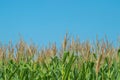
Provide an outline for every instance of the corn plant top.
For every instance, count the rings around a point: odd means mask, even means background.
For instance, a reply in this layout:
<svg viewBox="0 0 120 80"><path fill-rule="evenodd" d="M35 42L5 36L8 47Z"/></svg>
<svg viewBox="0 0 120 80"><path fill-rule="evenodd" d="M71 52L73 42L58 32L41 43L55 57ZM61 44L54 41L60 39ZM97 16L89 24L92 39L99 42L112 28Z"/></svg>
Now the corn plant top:
<svg viewBox="0 0 120 80"><path fill-rule="evenodd" d="M0 80L120 80L120 51L119 47L114 47L110 42L106 41L100 41L96 40L96 42L94 45L89 43L89 41L83 42L79 42L81 41L77 38L76 40L72 39L73 40L68 40L66 36L65 38L62 45L60 49L57 48L55 43L48 47L43 47L39 49L38 48L38 47L33 44L29 45L27 44L22 40L20 40L20 42L14 46L11 43L6 46L7 45L1 45L0 48Z"/></svg>

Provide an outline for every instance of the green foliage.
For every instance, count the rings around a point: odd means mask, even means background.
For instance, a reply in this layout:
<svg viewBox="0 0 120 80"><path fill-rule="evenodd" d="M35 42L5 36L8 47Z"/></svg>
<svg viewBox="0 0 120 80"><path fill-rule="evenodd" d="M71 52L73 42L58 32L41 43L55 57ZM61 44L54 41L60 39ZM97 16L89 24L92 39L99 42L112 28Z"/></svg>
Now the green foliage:
<svg viewBox="0 0 120 80"><path fill-rule="evenodd" d="M30 61L26 63L26 62L21 61L18 63L12 60L10 60L6 63L3 64L5 65L0 64L0 80L96 80L97 75L96 77L95 64L97 64L93 61L82 61L81 63L77 64L77 62L81 60L78 56L75 56L72 52L72 54L69 52L65 52L62 59L56 56L55 57L51 57L51 60L48 62L42 61L44 62L34 62ZM116 61L112 61L110 67L108 60L110 58L106 57L104 62L105 63L101 65L98 76L97 80L119 80L120 78L120 67ZM81 64L81 66L80 67L77 65Z"/></svg>

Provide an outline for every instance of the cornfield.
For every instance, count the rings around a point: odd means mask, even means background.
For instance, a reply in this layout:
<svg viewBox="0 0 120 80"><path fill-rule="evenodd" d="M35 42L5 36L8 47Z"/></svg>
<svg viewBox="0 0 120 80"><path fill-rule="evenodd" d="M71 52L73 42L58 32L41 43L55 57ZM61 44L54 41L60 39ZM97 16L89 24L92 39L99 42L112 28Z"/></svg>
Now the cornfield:
<svg viewBox="0 0 120 80"><path fill-rule="evenodd" d="M28 44L23 41L25 40L21 40L15 45L13 45L11 41L8 45L4 45L0 44L0 80L120 80L120 51L119 47L120 46L116 47L111 42L106 39L101 40L95 39L97 40L93 43L91 43L88 41L80 42L80 39L77 37L76 39L68 37L67 33L60 48L58 49L55 43L48 46L39 48L39 47L33 44Z"/></svg>

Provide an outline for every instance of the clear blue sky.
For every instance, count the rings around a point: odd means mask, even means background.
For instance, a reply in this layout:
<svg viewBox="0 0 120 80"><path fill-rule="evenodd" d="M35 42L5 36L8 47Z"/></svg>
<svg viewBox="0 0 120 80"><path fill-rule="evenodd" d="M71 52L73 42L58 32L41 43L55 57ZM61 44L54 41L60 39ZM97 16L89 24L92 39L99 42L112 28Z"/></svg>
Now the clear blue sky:
<svg viewBox="0 0 120 80"><path fill-rule="evenodd" d="M99 37L103 37L106 33L109 39L115 40L120 34L120 0L0 0L0 39L3 43L7 43L9 40L13 40L13 42L17 42L19 39L19 33L23 36L26 41L30 41L32 38L33 42L41 44L45 44L49 42L54 42L54 41L58 43L62 41L63 37L67 30L71 35L79 35L81 39L82 40L91 39L95 39L97 33Z"/></svg>

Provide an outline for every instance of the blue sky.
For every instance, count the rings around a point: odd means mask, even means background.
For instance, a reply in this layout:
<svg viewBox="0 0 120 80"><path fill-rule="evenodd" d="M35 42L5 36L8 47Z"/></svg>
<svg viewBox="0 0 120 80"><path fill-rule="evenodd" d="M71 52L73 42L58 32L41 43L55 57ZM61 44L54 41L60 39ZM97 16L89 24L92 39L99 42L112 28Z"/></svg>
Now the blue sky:
<svg viewBox="0 0 120 80"><path fill-rule="evenodd" d="M33 42L40 44L45 44L49 42L55 42L59 43L62 42L64 36L66 32L66 31L75 36L75 35L79 35L81 40L85 40L87 39L94 40L97 34L100 38L104 37L105 33L107 35L109 39L113 40L113 41L117 39L117 38L120 34L120 0L72 0L0 0L0 41L4 43L6 43L10 40L14 41L12 42L17 42L19 39L19 34L28 42L32 39Z"/></svg>

